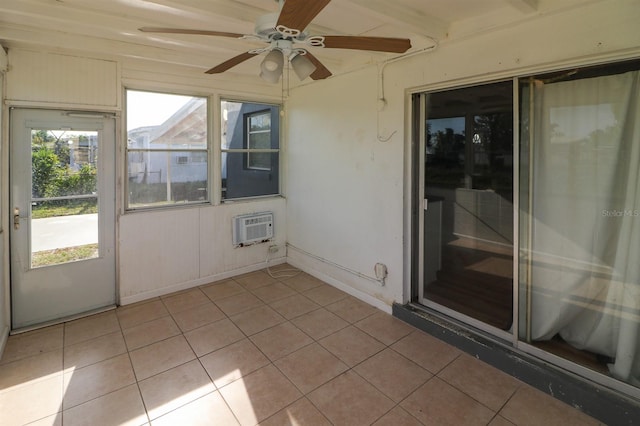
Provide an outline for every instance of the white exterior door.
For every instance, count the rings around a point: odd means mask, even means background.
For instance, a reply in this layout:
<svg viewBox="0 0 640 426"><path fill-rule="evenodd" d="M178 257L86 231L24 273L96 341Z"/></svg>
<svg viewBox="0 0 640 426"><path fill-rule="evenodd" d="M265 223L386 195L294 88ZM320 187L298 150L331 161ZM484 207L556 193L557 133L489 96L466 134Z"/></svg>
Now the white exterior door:
<svg viewBox="0 0 640 426"><path fill-rule="evenodd" d="M12 109L11 114L10 133L11 215L11 274L12 330L48 323L115 304L115 131L114 118L107 115L75 113L61 111L26 109Z"/></svg>

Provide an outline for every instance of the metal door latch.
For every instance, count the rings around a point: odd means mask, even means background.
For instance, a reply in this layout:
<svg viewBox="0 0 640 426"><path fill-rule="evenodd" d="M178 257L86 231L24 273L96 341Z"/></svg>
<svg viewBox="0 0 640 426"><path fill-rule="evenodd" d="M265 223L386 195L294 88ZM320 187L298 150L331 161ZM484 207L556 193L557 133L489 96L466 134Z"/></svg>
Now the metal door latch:
<svg viewBox="0 0 640 426"><path fill-rule="evenodd" d="M13 222L15 231L16 230L18 230L20 226L20 209L17 207L15 207L14 210Z"/></svg>

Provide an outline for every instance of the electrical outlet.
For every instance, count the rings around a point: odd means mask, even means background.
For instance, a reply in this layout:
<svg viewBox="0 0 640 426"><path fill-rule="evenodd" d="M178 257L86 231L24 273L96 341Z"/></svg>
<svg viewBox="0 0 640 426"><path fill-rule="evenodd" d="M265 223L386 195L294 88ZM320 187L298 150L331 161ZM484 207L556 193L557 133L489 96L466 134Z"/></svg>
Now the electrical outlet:
<svg viewBox="0 0 640 426"><path fill-rule="evenodd" d="M277 253L279 251L279 247L276 245L270 245L268 251L269 249L269 253L274 254L272 253Z"/></svg>

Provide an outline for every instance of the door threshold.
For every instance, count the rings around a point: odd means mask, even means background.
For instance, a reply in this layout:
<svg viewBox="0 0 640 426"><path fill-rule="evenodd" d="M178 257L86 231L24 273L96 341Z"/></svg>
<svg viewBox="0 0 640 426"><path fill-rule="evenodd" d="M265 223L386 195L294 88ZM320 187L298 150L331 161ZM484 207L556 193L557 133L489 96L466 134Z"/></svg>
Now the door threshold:
<svg viewBox="0 0 640 426"><path fill-rule="evenodd" d="M46 322L28 326L16 329L10 331L9 335L15 335L20 334L55 325L75 320L94 315L109 311L116 309L117 306L114 304L105 307L99 308L84 312L52 320Z"/></svg>

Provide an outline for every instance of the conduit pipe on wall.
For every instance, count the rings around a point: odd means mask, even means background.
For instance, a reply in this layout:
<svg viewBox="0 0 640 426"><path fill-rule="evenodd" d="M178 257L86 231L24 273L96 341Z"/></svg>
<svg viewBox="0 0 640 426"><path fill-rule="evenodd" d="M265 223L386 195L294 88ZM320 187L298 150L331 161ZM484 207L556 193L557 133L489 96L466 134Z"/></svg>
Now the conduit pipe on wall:
<svg viewBox="0 0 640 426"><path fill-rule="evenodd" d="M286 243L287 248L290 248L296 251L321 262L336 268L340 269L356 276L363 279L371 281L377 283L381 286L384 286L386 282L385 281L388 274L386 266L380 263L379 263L374 266L374 270L377 276L380 276L380 278L375 278L336 263L319 256L315 255L304 250L289 243ZM379 272L382 266L384 266L384 272Z"/></svg>
<svg viewBox="0 0 640 426"><path fill-rule="evenodd" d="M378 104L377 131L377 138L379 142L387 142L398 132L395 130L386 138L380 135L380 113L383 111L387 104L384 91L384 71L386 66L418 55L436 50L439 46L439 41L433 37L428 36L426 37L433 41L433 45L404 55L393 58L382 63L379 67L379 73Z"/></svg>

